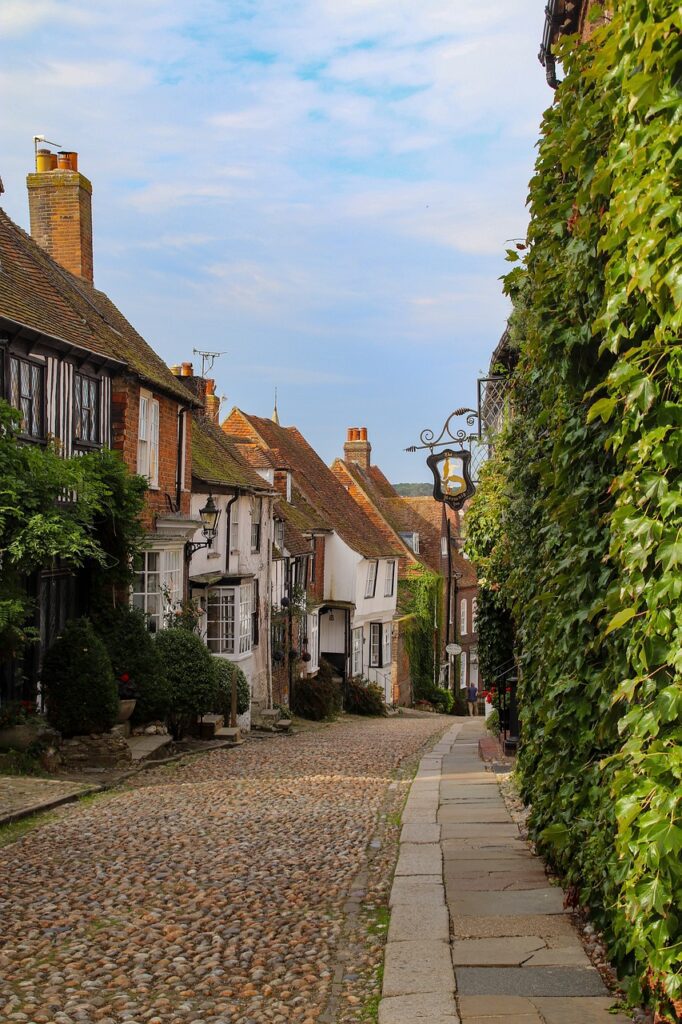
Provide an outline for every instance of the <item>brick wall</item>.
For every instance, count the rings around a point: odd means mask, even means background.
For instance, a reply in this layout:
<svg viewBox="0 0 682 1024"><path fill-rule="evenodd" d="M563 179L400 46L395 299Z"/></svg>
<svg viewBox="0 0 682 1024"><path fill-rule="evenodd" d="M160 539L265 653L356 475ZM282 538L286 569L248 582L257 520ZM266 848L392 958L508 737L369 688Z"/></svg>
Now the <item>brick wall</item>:
<svg viewBox="0 0 682 1024"><path fill-rule="evenodd" d="M54 259L71 272L89 281L93 282L93 254L91 202L92 186L89 180L77 171L55 170L44 173L32 173L27 176L31 235Z"/></svg>
<svg viewBox="0 0 682 1024"><path fill-rule="evenodd" d="M392 691L392 699L394 704L400 706L409 706L412 701L412 690L409 661L405 639L408 626L408 620L401 620L394 623L392 638L392 669L391 673Z"/></svg>
<svg viewBox="0 0 682 1024"><path fill-rule="evenodd" d="M175 502L178 452L178 402L157 392L150 392L159 403L159 469L158 488L147 490L143 523L146 530L153 530L155 516L168 514L171 510L167 496ZM122 452L124 460L132 472L137 472L137 456L139 417L140 383L132 377L115 377L112 383L112 447ZM181 493L181 506L179 511L188 516L190 509L191 459L191 417L185 414L185 488Z"/></svg>

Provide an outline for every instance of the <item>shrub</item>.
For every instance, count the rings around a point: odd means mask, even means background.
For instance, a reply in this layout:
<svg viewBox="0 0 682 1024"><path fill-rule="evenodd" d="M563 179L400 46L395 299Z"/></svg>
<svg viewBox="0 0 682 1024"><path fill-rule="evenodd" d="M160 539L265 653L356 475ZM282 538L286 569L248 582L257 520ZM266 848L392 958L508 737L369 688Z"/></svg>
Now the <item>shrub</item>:
<svg viewBox="0 0 682 1024"><path fill-rule="evenodd" d="M434 705L437 711L443 714L449 714L452 712L455 702L454 696L450 690L438 687L434 687L428 697Z"/></svg>
<svg viewBox="0 0 682 1024"><path fill-rule="evenodd" d="M45 656L41 676L42 687L46 702L48 721L66 737L89 733L101 733L109 730L116 720L119 706L118 691L109 657L106 648L86 618L69 622L58 639Z"/></svg>
<svg viewBox="0 0 682 1024"><path fill-rule="evenodd" d="M169 691L168 724L174 739L180 739L197 718L210 711L215 695L216 680L212 656L199 636L183 628L168 628L157 633L153 642L160 659L163 672L167 680Z"/></svg>
<svg viewBox="0 0 682 1024"><path fill-rule="evenodd" d="M341 709L342 703L342 692L340 684L319 675L318 677L299 679L295 682L292 705L294 712L302 717L317 721L335 717Z"/></svg>
<svg viewBox="0 0 682 1024"><path fill-rule="evenodd" d="M350 680L347 688L345 702L345 710L351 714L375 716L386 716L387 710L382 689L377 685L360 678Z"/></svg>
<svg viewBox="0 0 682 1024"><path fill-rule="evenodd" d="M128 683L137 702L132 717L133 724L143 724L158 719L165 719L169 706L169 685L162 669L160 658L147 627L144 613L138 609L120 607L111 611L96 623L96 628L108 651L116 680Z"/></svg>
<svg viewBox="0 0 682 1024"><path fill-rule="evenodd" d="M494 736L498 736L500 731L500 722L498 710L495 707L487 718L485 723L487 728Z"/></svg>
<svg viewBox="0 0 682 1024"><path fill-rule="evenodd" d="M212 661L215 680L215 689L213 701L213 713L221 715L228 721L231 713L232 690L233 680L236 676L237 690L237 713L241 715L249 710L251 699L249 683L243 671L235 664L224 658L212 656Z"/></svg>

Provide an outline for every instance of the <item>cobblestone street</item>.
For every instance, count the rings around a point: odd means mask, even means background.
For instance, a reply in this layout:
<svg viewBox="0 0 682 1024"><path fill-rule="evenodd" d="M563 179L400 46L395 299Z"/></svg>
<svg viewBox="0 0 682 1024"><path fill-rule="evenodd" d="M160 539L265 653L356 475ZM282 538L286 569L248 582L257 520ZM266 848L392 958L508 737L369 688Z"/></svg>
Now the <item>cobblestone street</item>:
<svg viewBox="0 0 682 1024"><path fill-rule="evenodd" d="M0 1019L41 1024L78 1022L176 1024L318 1020L329 1000L343 925L343 909L359 871L363 869L379 811L397 767L447 726L448 719L433 716L347 722L293 736L250 742L238 750L221 751L148 771L109 795L58 810L54 819L4 849L0 871L0 915L3 922L0 952Z"/></svg>

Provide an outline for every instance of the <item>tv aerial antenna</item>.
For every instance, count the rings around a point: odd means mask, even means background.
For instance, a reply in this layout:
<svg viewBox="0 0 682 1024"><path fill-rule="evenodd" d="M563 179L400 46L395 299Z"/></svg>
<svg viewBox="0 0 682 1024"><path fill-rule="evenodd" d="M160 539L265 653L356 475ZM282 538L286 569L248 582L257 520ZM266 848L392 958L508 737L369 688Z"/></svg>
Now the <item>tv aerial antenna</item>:
<svg viewBox="0 0 682 1024"><path fill-rule="evenodd" d="M228 353L224 351L204 351L193 348L193 354L201 356L202 363L201 376L205 377L207 373L211 371L217 357Z"/></svg>

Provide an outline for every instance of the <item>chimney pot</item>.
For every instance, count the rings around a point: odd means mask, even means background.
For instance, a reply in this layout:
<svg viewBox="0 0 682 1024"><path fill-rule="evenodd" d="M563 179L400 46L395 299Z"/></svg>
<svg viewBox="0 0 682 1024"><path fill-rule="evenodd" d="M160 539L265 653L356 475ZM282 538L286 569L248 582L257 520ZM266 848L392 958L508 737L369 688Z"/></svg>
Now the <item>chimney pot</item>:
<svg viewBox="0 0 682 1024"><path fill-rule="evenodd" d="M367 427L362 427L359 431L359 440L364 441L368 441L368 434Z"/></svg>
<svg viewBox="0 0 682 1024"><path fill-rule="evenodd" d="M214 396L215 392L215 379L206 379L205 388L207 396Z"/></svg>
<svg viewBox="0 0 682 1024"><path fill-rule="evenodd" d="M191 362L183 362L181 365L181 376L186 377L193 377L193 367Z"/></svg>
<svg viewBox="0 0 682 1024"><path fill-rule="evenodd" d="M52 160L52 153L46 149L39 149L36 154L36 173L44 173L50 171L53 165Z"/></svg>
<svg viewBox="0 0 682 1024"><path fill-rule="evenodd" d="M77 172L78 168L78 153L71 151L60 151L57 155L57 169Z"/></svg>
<svg viewBox="0 0 682 1024"><path fill-rule="evenodd" d="M181 376L181 367L178 363L170 366L170 370L173 375L177 377Z"/></svg>

